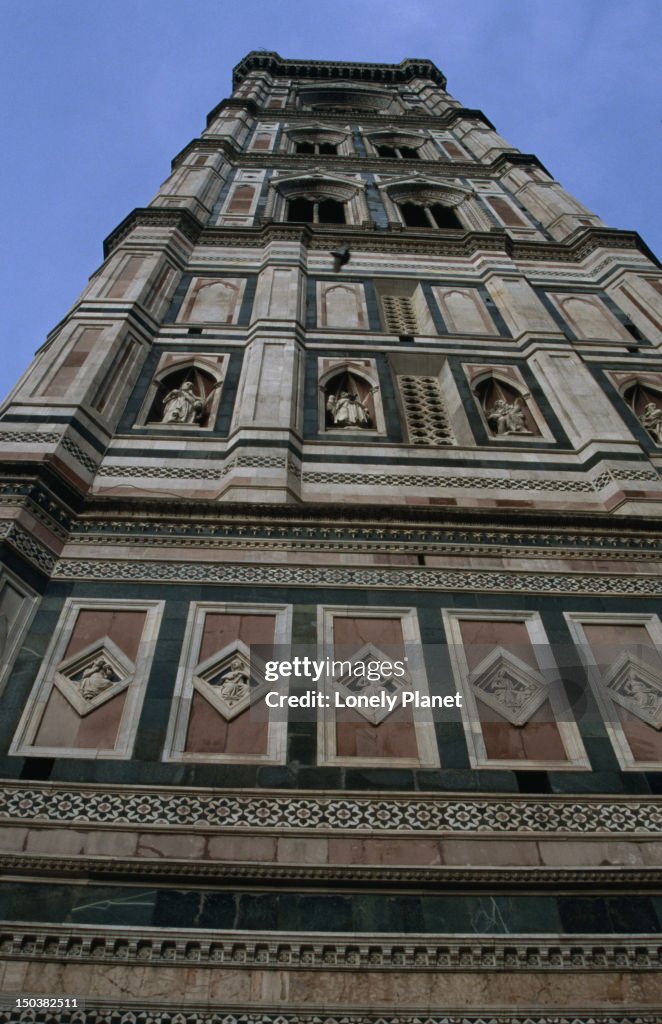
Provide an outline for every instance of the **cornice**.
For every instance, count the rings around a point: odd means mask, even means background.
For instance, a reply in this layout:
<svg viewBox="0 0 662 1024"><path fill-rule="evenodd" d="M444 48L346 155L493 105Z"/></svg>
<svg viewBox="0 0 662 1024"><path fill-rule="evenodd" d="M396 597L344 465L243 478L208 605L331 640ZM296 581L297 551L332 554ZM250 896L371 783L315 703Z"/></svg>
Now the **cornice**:
<svg viewBox="0 0 662 1024"><path fill-rule="evenodd" d="M494 228L488 232L458 232L409 229L381 230L371 224L366 226L339 225L335 227L268 222L260 226L237 229L213 227L204 229L199 235L198 244L206 246L243 247L262 247L274 241L296 241L312 250L327 250L341 243L358 251L463 258L487 251L503 253L514 260L545 262L551 260L573 264L581 263L588 255L601 249L637 249L658 266L657 259L636 232L590 227L576 231L566 242L526 241L512 238L505 229Z"/></svg>
<svg viewBox="0 0 662 1024"><path fill-rule="evenodd" d="M323 887L327 889L359 886L361 892L371 890L468 893L487 892L539 894L549 890L578 891L584 893L635 891L639 894L647 890L659 890L662 879L662 867L598 867L588 868L566 867L482 867L434 866L417 867L358 865L292 865L257 862L209 861L170 858L67 856L56 855L0 854L0 871L9 876L28 876L33 880L80 879L117 882L139 879L143 882L201 886L210 883L215 885L278 886L279 890Z"/></svg>
<svg viewBox="0 0 662 1024"><path fill-rule="evenodd" d="M576 559L589 557L603 561L646 560L662 552L662 525L659 521L627 519L596 525L595 514L565 514L562 525L551 520L548 513L521 512L514 523L511 510L507 514L418 506L403 509L382 506L334 507L312 504L302 507L227 503L181 501L176 510L162 499L94 498L80 504L77 510L62 502L44 480L17 477L0 482L0 505L11 511L25 509L61 540L83 545L218 548L268 550L364 551L394 553L512 556ZM16 545L22 543L6 518L5 537Z"/></svg>
<svg viewBox="0 0 662 1024"><path fill-rule="evenodd" d="M302 60L283 58L275 51L254 50L249 52L233 69L233 90L237 88L251 71L265 71L274 78L286 77L307 78L330 84L345 79L362 83L376 82L388 85L407 82L413 78L428 78L445 90L446 78L433 62L426 58L406 58L398 64L315 60Z"/></svg>
<svg viewBox="0 0 662 1024"><path fill-rule="evenodd" d="M108 257L126 236L137 226L145 226L167 228L173 228L180 231L188 240L195 244L198 239L203 226L188 210L182 209L148 207L135 209L104 239L103 246L104 258Z"/></svg>
<svg viewBox="0 0 662 1024"><path fill-rule="evenodd" d="M312 250L324 250L339 244L370 252L387 252L457 257L468 257L483 251L502 252L515 260L579 263L594 251L605 248L618 249L637 249L656 265L660 265L655 256L636 232L590 227L577 230L566 242L526 241L512 238L505 229L493 228L488 232L460 232L407 229L389 230L378 229L374 224L364 225L313 226L270 221L257 226L237 228L205 227L187 211L168 208L149 207L134 209L104 241L104 256L109 256L136 226L174 228L181 231L194 245L259 248L276 241L296 241Z"/></svg>
<svg viewBox="0 0 662 1024"><path fill-rule="evenodd" d="M580 934L566 937L535 934L492 935L411 933L396 935L373 933L307 933L264 931L257 933L234 931L154 928L81 925L40 925L4 924L0 945L0 954L4 959L58 962L143 964L147 961L190 968L195 963L229 967L237 970L276 969L351 971L361 970L471 972L639 972L659 971L662 964L662 946L659 934L624 935L617 940L611 935ZM556 1013L553 1017L526 1014L528 1024L553 1020L555 1024L579 1024L581 1017ZM601 1013L590 1017L592 1024L626 1020L619 1013L602 1018ZM515 1018L490 1014L477 1019L502 1024ZM464 1011L457 1024L473 1024L476 1015ZM433 1016L416 1017L418 1024L434 1024ZM331 1021L326 1010L323 1017L312 1016L310 1022ZM260 1024L268 1024L268 1008L259 1017ZM638 1014L630 1019L646 1024L646 1017ZM296 1017L297 1024L309 1020L306 1013ZM360 1024L368 1024L370 1015L361 1015ZM397 1024L404 1024L407 1018L398 1013ZM444 1014L443 1024L452 1024L452 1018ZM374 1020L386 1024L383 1015Z"/></svg>

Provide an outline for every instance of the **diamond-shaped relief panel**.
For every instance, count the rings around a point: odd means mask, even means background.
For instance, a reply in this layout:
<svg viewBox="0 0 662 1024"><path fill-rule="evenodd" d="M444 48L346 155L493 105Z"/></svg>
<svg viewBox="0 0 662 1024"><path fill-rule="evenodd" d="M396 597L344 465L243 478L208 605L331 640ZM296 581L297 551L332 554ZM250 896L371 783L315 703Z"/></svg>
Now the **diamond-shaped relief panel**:
<svg viewBox="0 0 662 1024"><path fill-rule="evenodd" d="M604 684L613 700L643 721L657 729L662 729L662 676L649 664L632 654L623 653L604 677Z"/></svg>
<svg viewBox="0 0 662 1024"><path fill-rule="evenodd" d="M343 695L362 696L379 696L384 692L390 695L395 695L404 690L411 689L411 678L408 672L401 676L378 671L373 663L381 665L385 663L393 664L394 659L387 656L375 646L368 644L350 659L343 659L351 662L352 670L334 681L336 689ZM352 708L373 725L378 725L388 717L394 708L387 706L365 707Z"/></svg>
<svg viewBox="0 0 662 1024"><path fill-rule="evenodd" d="M228 721L235 718L261 697L266 688L264 663L240 640L236 640L194 668L193 687Z"/></svg>
<svg viewBox="0 0 662 1024"><path fill-rule="evenodd" d="M57 667L54 677L54 684L78 714L84 716L116 696L128 687L134 677L135 665L108 636L92 643L76 654L62 661Z"/></svg>
<svg viewBox="0 0 662 1024"><path fill-rule="evenodd" d="M544 677L518 658L501 647L497 647L469 674L469 680L477 697L485 704L507 719L511 724L519 727L524 726L548 697L548 689Z"/></svg>

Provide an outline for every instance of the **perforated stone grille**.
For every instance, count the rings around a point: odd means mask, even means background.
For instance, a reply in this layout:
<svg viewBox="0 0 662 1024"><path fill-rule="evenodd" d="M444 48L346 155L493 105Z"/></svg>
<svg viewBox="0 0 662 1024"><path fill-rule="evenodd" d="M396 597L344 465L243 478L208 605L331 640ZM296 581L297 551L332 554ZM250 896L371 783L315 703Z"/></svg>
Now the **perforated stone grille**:
<svg viewBox="0 0 662 1024"><path fill-rule="evenodd" d="M418 331L417 320L411 299L407 297L389 296L384 296L382 300L386 330L399 335L415 335Z"/></svg>
<svg viewBox="0 0 662 1024"><path fill-rule="evenodd" d="M403 402L410 443L421 445L449 445L455 442L437 379L433 377L399 375L398 381Z"/></svg>

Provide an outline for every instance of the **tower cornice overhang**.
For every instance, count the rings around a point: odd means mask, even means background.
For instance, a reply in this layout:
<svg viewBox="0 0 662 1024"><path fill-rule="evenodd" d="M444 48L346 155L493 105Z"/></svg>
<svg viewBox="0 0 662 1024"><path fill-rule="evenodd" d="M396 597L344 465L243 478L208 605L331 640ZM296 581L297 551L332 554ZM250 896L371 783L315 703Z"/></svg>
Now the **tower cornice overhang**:
<svg viewBox="0 0 662 1024"><path fill-rule="evenodd" d="M261 247L275 240L299 241L310 249L324 249L341 242L355 249L364 248L369 251L433 255L470 256L479 251L504 252L515 260L545 261L550 259L572 263L580 262L593 252L602 249L636 249L656 266L662 265L637 232L606 228L588 227L577 231L565 241L555 243L516 239L511 237L505 229L493 228L488 232L476 231L469 232L420 230L392 231L377 230L374 226L319 226L270 222L254 227L243 227L239 230L219 227L207 228L186 210L148 207L134 209L104 241L104 258L108 257L135 227L145 226L175 228L194 244L219 245L234 247Z"/></svg>
<svg viewBox="0 0 662 1024"><path fill-rule="evenodd" d="M127 235L137 226L154 226L177 229L190 241L196 243L204 226L189 211L182 209L148 207L135 209L104 239L103 246L104 259L108 257Z"/></svg>
<svg viewBox="0 0 662 1024"><path fill-rule="evenodd" d="M264 71L274 78L291 77L324 81L345 80L386 84L400 84L416 78L427 78L445 90L447 79L433 62L426 58L408 58L396 64L314 60L283 59L276 51L251 51L233 68L233 89L237 88L248 74L254 71Z"/></svg>

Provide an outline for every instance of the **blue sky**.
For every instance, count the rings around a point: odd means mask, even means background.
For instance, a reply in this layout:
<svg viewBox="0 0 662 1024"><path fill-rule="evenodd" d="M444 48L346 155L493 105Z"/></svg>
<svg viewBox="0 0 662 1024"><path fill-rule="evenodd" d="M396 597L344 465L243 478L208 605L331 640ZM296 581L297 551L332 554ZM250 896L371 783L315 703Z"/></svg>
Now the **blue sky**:
<svg viewBox="0 0 662 1024"><path fill-rule="evenodd" d="M52 327L61 320L102 259L102 240L133 207L146 205L168 173L171 158L204 128L206 113L231 90L231 68L250 49L265 48L289 57L397 62L407 56L431 58L448 77L448 90L467 106L482 108L505 138L523 151L536 153L562 184L613 227L635 229L662 258L662 219L658 169L662 162L662 106L660 102L661 0L345 0L0 0L0 73L4 119L3 194L2 355L0 362L0 396L12 386Z"/></svg>

